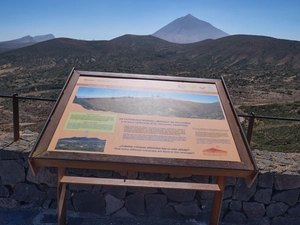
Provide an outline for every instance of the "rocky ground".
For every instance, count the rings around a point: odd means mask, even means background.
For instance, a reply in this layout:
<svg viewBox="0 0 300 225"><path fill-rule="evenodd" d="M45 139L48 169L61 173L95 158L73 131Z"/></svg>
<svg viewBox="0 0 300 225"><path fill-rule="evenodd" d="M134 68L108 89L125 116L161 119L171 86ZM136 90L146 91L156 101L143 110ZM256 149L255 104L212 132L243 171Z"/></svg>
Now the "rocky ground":
<svg viewBox="0 0 300 225"><path fill-rule="evenodd" d="M262 151L255 149L256 150L252 150L252 152L258 167L260 171L271 171L280 173L291 174L299 174L300 170L300 153L288 153L276 152Z"/></svg>

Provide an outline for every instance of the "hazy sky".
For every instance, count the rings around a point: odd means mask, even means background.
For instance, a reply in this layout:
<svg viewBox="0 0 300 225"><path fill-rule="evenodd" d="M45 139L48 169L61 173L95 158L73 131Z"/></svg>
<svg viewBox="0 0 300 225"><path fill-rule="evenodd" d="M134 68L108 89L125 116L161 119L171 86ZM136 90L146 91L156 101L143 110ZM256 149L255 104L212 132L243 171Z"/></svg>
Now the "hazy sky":
<svg viewBox="0 0 300 225"><path fill-rule="evenodd" d="M273 37L300 41L300 0L1 0L0 9L0 41L5 41L20 38L27 35L35 36L52 33L56 37L67 37L76 39L93 40L109 40L127 34L146 35L151 34L176 19L186 15L191 14L199 19L210 23L214 26L230 34L248 34L269 36Z"/></svg>

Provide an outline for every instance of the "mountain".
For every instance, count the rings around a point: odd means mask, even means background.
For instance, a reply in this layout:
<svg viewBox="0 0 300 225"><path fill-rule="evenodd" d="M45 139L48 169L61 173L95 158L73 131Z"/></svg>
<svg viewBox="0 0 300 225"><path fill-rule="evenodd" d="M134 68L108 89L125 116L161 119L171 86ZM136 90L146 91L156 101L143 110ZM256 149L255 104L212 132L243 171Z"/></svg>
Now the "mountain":
<svg viewBox="0 0 300 225"><path fill-rule="evenodd" d="M235 104L293 101L300 96L300 41L284 40L261 36L243 35L234 35L212 40L207 40L186 45L182 45L168 42L150 35L146 36L125 35L109 41L85 41L62 38L55 39L12 51L0 54L0 93L10 95L16 92L25 95L39 95L43 97L56 97L63 85L69 73L73 67L80 70L161 75L188 77L219 78L223 76Z"/></svg>
<svg viewBox="0 0 300 225"><path fill-rule="evenodd" d="M158 75L203 78L224 78L229 92L235 106L259 105L264 104L287 102L293 106L294 113L300 113L299 107L293 103L299 101L300 91L300 42L253 35L234 35L212 40L212 39L190 44L176 44L151 36L124 35L109 41L86 41L63 38L58 38L0 54L0 95L11 95L16 92L21 96L31 96L45 98L57 98L73 66L79 70ZM53 106L54 102L30 101L19 101L20 119L21 123L36 121L33 125L23 125L23 128L33 129L39 131L43 126ZM10 129L11 107L11 99L0 98L0 129ZM277 117L285 109L279 108Z"/></svg>
<svg viewBox="0 0 300 225"><path fill-rule="evenodd" d="M198 19L190 14L189 14L184 17L179 18L170 23L157 31L152 35L154 36L170 42L182 44L193 43L201 41L207 39L216 39L230 35L219 29L204 21Z"/></svg>
<svg viewBox="0 0 300 225"><path fill-rule="evenodd" d="M53 39L56 37L52 34L46 34L48 35L44 35L34 36L33 39L35 42L41 42Z"/></svg>
<svg viewBox="0 0 300 225"><path fill-rule="evenodd" d="M28 35L18 39L8 41L0 42L0 53L3 52L12 50L25 47L28 46L41 42L53 39L56 37L52 34L46 34L48 35L43 35L35 36L33 37Z"/></svg>

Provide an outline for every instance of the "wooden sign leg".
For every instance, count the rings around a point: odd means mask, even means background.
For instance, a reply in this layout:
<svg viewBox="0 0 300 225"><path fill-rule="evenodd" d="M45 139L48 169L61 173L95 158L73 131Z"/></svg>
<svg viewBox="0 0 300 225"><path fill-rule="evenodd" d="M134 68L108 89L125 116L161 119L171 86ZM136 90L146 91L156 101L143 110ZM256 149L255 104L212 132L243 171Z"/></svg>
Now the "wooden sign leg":
<svg viewBox="0 0 300 225"><path fill-rule="evenodd" d="M61 180L64 175L65 171L65 168L58 168L57 171L58 180L57 185L57 199L58 217L58 225L65 225L66 223L66 206L65 201L66 185L65 183L61 183Z"/></svg>
<svg viewBox="0 0 300 225"><path fill-rule="evenodd" d="M227 177L218 177L218 181L217 182L219 186L220 190L221 191L216 191L214 196L212 212L211 216L210 225L218 225L220 217L221 207L222 209L222 203L224 194L225 182L225 178Z"/></svg>

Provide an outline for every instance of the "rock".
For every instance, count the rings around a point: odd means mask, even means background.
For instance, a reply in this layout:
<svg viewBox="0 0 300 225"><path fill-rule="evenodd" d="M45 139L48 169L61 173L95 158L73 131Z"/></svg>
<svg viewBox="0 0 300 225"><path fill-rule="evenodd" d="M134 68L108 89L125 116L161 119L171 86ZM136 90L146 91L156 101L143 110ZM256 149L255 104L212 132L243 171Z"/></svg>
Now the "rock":
<svg viewBox="0 0 300 225"><path fill-rule="evenodd" d="M272 165L273 163L273 161L265 159L260 159L260 162L265 165Z"/></svg>
<svg viewBox="0 0 300 225"><path fill-rule="evenodd" d="M9 197L10 195L9 189L6 187L2 185L2 182L0 177L0 197Z"/></svg>
<svg viewBox="0 0 300 225"><path fill-rule="evenodd" d="M127 190L127 192L132 193L138 193L143 195L150 194L154 194L158 192L158 189L156 188L148 188L132 187L128 187Z"/></svg>
<svg viewBox="0 0 300 225"><path fill-rule="evenodd" d="M292 165L292 161L287 159L285 159L279 160L281 159L277 160L277 163L281 165Z"/></svg>
<svg viewBox="0 0 300 225"><path fill-rule="evenodd" d="M188 202L193 200L195 196L196 192L195 190L191 190L173 189L162 189L163 193L170 199L174 201L183 202Z"/></svg>
<svg viewBox="0 0 300 225"><path fill-rule="evenodd" d="M29 168L28 158L30 153L26 151L23 151L22 153L22 157L24 160L23 166L27 169L28 168Z"/></svg>
<svg viewBox="0 0 300 225"><path fill-rule="evenodd" d="M214 197L215 192L211 191L198 191L201 199L213 199Z"/></svg>
<svg viewBox="0 0 300 225"><path fill-rule="evenodd" d="M190 218L191 223L188 224L191 225L208 225L210 224L211 214L206 212L201 211L201 212L198 213L197 216L194 216L192 221ZM223 212L221 212L220 218L224 217L223 216ZM219 223L222 224L224 223Z"/></svg>
<svg viewBox="0 0 300 225"><path fill-rule="evenodd" d="M244 210L246 214L249 219L263 218L265 214L265 208L263 204L255 202L243 202L243 210Z"/></svg>
<svg viewBox="0 0 300 225"><path fill-rule="evenodd" d="M93 190L93 186L91 185L75 184L69 184L68 187L69 185L69 190L74 191L86 191L91 192Z"/></svg>
<svg viewBox="0 0 300 225"><path fill-rule="evenodd" d="M214 194L216 194L212 191L199 191L200 193L200 198L203 199L213 199L214 198Z"/></svg>
<svg viewBox="0 0 300 225"><path fill-rule="evenodd" d="M218 179L218 177L216 176L210 176L210 183L215 184L217 183Z"/></svg>
<svg viewBox="0 0 300 225"><path fill-rule="evenodd" d="M45 209L49 209L51 204L51 200L49 199L47 200L45 200L42 205L42 208Z"/></svg>
<svg viewBox="0 0 300 225"><path fill-rule="evenodd" d="M233 189L232 187L225 187L223 199L227 199L232 197Z"/></svg>
<svg viewBox="0 0 300 225"><path fill-rule="evenodd" d="M283 190L296 189L300 187L300 177L299 175L295 175L279 174L275 174L274 181L275 189L278 190Z"/></svg>
<svg viewBox="0 0 300 225"><path fill-rule="evenodd" d="M271 218L276 217L282 215L287 211L288 207L289 206L284 203L280 202L274 204L270 204L270 205L266 207L266 213L267 217Z"/></svg>
<svg viewBox="0 0 300 225"><path fill-rule="evenodd" d="M0 159L5 160L16 160L22 158L21 156L21 152L19 151L18 147L14 146L10 146L3 149L0 149Z"/></svg>
<svg viewBox="0 0 300 225"><path fill-rule="evenodd" d="M14 145L9 145L11 146L6 147L3 149L4 151L13 152L20 152L20 151L19 147Z"/></svg>
<svg viewBox="0 0 300 225"><path fill-rule="evenodd" d="M85 177L89 177L93 176L93 170L89 169L82 169L70 168L68 169L69 175L81 176Z"/></svg>
<svg viewBox="0 0 300 225"><path fill-rule="evenodd" d="M4 186L0 185L0 197L9 197L10 195L8 188L7 188Z"/></svg>
<svg viewBox="0 0 300 225"><path fill-rule="evenodd" d="M98 191L102 191L102 187L104 186L98 185L92 185L92 190L98 192Z"/></svg>
<svg viewBox="0 0 300 225"><path fill-rule="evenodd" d="M16 184L20 182L24 182L25 180L25 169L23 166L23 160L19 159L20 160L0 160L0 174L3 186L4 185L11 185Z"/></svg>
<svg viewBox="0 0 300 225"><path fill-rule="evenodd" d="M190 178L191 176L191 174L169 174L169 177L172 179L177 178L181 179L179 178Z"/></svg>
<svg viewBox="0 0 300 225"><path fill-rule="evenodd" d="M140 172L139 175L139 179L144 180L148 180L163 181L168 177L168 174L154 173L148 173Z"/></svg>
<svg viewBox="0 0 300 225"><path fill-rule="evenodd" d="M48 199L55 200L57 199L57 188L47 188L47 195ZM70 199L72 194L71 194L70 190L66 190L65 199L68 200Z"/></svg>
<svg viewBox="0 0 300 225"><path fill-rule="evenodd" d="M119 200L119 199L109 194L108 193L105 197L106 207L106 215L110 215L116 212L123 207L124 203L124 201L123 200Z"/></svg>
<svg viewBox="0 0 300 225"><path fill-rule="evenodd" d="M22 136L22 139L26 140L24 141L32 142L37 140L37 137L33 136Z"/></svg>
<svg viewBox="0 0 300 225"><path fill-rule="evenodd" d="M28 141L24 140L19 140L18 143L18 148L21 149L28 149L30 144Z"/></svg>
<svg viewBox="0 0 300 225"><path fill-rule="evenodd" d="M125 196L127 191L127 187L125 186L103 186L103 192L106 193L110 194L120 199L124 199Z"/></svg>
<svg viewBox="0 0 300 225"><path fill-rule="evenodd" d="M232 201L231 199L225 199L224 201L223 199L221 210L224 211L228 209L230 204Z"/></svg>
<svg viewBox="0 0 300 225"><path fill-rule="evenodd" d="M125 206L128 212L132 214L137 216L141 216L145 214L144 197L144 196L138 193L130 195L125 198Z"/></svg>
<svg viewBox="0 0 300 225"><path fill-rule="evenodd" d="M240 225L242 224L246 224L247 220L247 218L243 213L235 211L231 211L225 215L223 222L231 224L236 224Z"/></svg>
<svg viewBox="0 0 300 225"><path fill-rule="evenodd" d="M117 171L113 171L112 177L114 178L121 179L127 179L127 175L128 171L124 170L115 170Z"/></svg>
<svg viewBox="0 0 300 225"><path fill-rule="evenodd" d="M261 171L258 177L258 184L256 184L260 187L267 188L271 188L273 187L274 179L274 174L271 172L262 171L262 173Z"/></svg>
<svg viewBox="0 0 300 225"><path fill-rule="evenodd" d="M93 176L98 177L104 178L108 178L112 177L113 171L109 170L93 170L92 172Z"/></svg>
<svg viewBox="0 0 300 225"><path fill-rule="evenodd" d="M272 197L272 200L278 201L286 203L290 206L291 206L295 205L298 201L300 193L300 189L296 189L294 190L284 191L280 193L276 194Z"/></svg>
<svg viewBox="0 0 300 225"><path fill-rule="evenodd" d="M35 134L35 133L31 131L26 129L27 130L25 130L21 133L26 134Z"/></svg>
<svg viewBox="0 0 300 225"><path fill-rule="evenodd" d="M15 208L20 207L20 202L19 202L12 198L0 198L0 207L7 208Z"/></svg>
<svg viewBox="0 0 300 225"><path fill-rule="evenodd" d="M197 182L198 183L208 183L209 181L209 176L197 175L192 175L192 177L191 177L193 181Z"/></svg>
<svg viewBox="0 0 300 225"><path fill-rule="evenodd" d="M133 179L134 180L138 178L138 172L128 171L127 172L127 179Z"/></svg>
<svg viewBox="0 0 300 225"><path fill-rule="evenodd" d="M174 208L174 204L167 204L167 205L163 210L160 216L162 218L167 218L177 220L175 219L181 220L182 218L182 216L176 212Z"/></svg>
<svg viewBox="0 0 300 225"><path fill-rule="evenodd" d="M178 213L185 216L195 216L201 211L197 203L197 201L190 201L192 202L187 202L174 205L174 207L177 213Z"/></svg>
<svg viewBox="0 0 300 225"><path fill-rule="evenodd" d="M230 204L229 208L232 210L239 211L242 209L242 202L240 201L232 201Z"/></svg>
<svg viewBox="0 0 300 225"><path fill-rule="evenodd" d="M75 212L75 210L73 206L72 200L70 199L66 199L66 207L67 211L70 211Z"/></svg>
<svg viewBox="0 0 300 225"><path fill-rule="evenodd" d="M73 201L74 208L76 212L82 212L100 214L105 214L105 200L102 193L100 192L92 192L94 193L86 192L81 192L79 193L75 193L72 199Z"/></svg>
<svg viewBox="0 0 300 225"><path fill-rule="evenodd" d="M126 178L127 180L128 176L127 178L128 172L127 170L116 170L114 171L113 172L113 176L114 178L118 178L125 179Z"/></svg>
<svg viewBox="0 0 300 225"><path fill-rule="evenodd" d="M135 216L129 213L125 207L124 207L122 208L113 215L113 217L129 218L133 218L134 220Z"/></svg>
<svg viewBox="0 0 300 225"><path fill-rule="evenodd" d="M226 177L226 186L234 186L236 183L236 178L234 177Z"/></svg>
<svg viewBox="0 0 300 225"><path fill-rule="evenodd" d="M32 184L22 183L18 183L15 188L13 193L11 197L16 200L20 202L24 202L33 204L35 206L40 206L46 200L47 196L48 195L44 192L39 190Z"/></svg>
<svg viewBox="0 0 300 225"><path fill-rule="evenodd" d="M299 204L296 206L291 208L287 211L291 218L292 217L300 217L300 204Z"/></svg>
<svg viewBox="0 0 300 225"><path fill-rule="evenodd" d="M272 189L260 189L258 190L257 190L254 196L254 200L257 202L265 204L270 204L272 192Z"/></svg>
<svg viewBox="0 0 300 225"><path fill-rule="evenodd" d="M281 174L294 175L298 175L300 174L296 171L285 171Z"/></svg>
<svg viewBox="0 0 300 225"><path fill-rule="evenodd" d="M166 208L167 204L167 197L164 195L154 194L150 194L152 195L147 195L145 196L146 208L148 216L160 216L165 208Z"/></svg>
<svg viewBox="0 0 300 225"><path fill-rule="evenodd" d="M49 206L49 209L56 209L57 211L57 201L56 200L52 200Z"/></svg>
<svg viewBox="0 0 300 225"><path fill-rule="evenodd" d="M236 185L233 192L232 199L237 200L243 201L247 201L255 194L256 190L257 179L255 180L250 188L248 188L244 179L240 178L238 178L236 184Z"/></svg>
<svg viewBox="0 0 300 225"><path fill-rule="evenodd" d="M35 176L33 175L31 170L28 170L27 176L27 180L33 183L40 184L45 184L49 186L50 187L56 187L57 185L57 173L55 168L43 167L41 167L38 172L37 176Z"/></svg>
<svg viewBox="0 0 300 225"><path fill-rule="evenodd" d="M200 200L201 208L202 211L206 212L210 212L212 211L213 199L203 199L205 200Z"/></svg>
<svg viewBox="0 0 300 225"><path fill-rule="evenodd" d="M10 135L11 136L6 136L3 141L7 143L13 142L14 141L14 137Z"/></svg>

